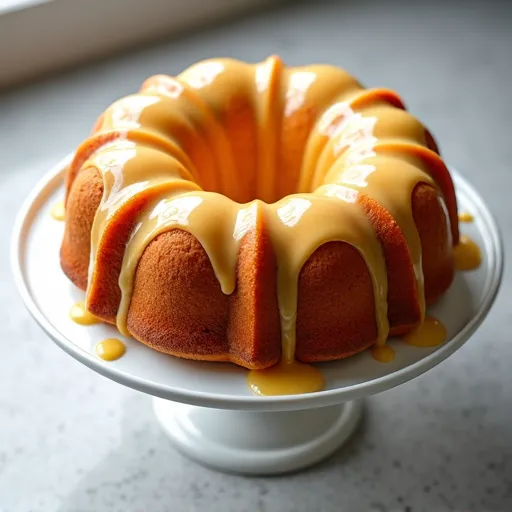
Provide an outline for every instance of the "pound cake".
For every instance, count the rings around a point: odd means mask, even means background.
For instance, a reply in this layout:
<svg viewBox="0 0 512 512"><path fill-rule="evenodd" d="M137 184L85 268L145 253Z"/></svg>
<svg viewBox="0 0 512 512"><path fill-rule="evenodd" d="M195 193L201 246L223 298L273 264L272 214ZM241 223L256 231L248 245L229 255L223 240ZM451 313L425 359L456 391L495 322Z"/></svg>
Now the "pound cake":
<svg viewBox="0 0 512 512"><path fill-rule="evenodd" d="M404 335L422 324L426 307L445 293L454 276L452 247L459 241L457 207L452 179L426 126L408 112L397 93L383 88L366 89L345 70L326 65L287 68L277 56L254 65L230 59L215 59L196 63L175 78L161 74L147 79L138 93L116 101L99 117L90 136L77 149L66 178L65 231L61 249L61 268L74 284L85 291L88 311L158 351L189 359L233 362L249 369L265 369L281 361L321 362L348 357L372 346L383 346L390 335Z"/></svg>

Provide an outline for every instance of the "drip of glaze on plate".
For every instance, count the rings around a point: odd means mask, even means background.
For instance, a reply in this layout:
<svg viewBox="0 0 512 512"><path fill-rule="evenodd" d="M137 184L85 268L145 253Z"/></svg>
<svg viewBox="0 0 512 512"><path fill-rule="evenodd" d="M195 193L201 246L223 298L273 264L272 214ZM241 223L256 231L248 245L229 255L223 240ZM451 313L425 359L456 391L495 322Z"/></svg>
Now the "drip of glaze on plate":
<svg viewBox="0 0 512 512"><path fill-rule="evenodd" d="M51 209L51 215L55 220L60 221L64 221L65 219L65 205L64 201L59 201L54 204L53 205Z"/></svg>
<svg viewBox="0 0 512 512"><path fill-rule="evenodd" d="M101 321L87 310L84 301L76 302L70 309L69 316L72 321L80 325L91 325L99 323Z"/></svg>
<svg viewBox="0 0 512 512"><path fill-rule="evenodd" d="M437 319L429 316L427 316L422 324L418 329L403 336L404 341L408 344L417 347L432 347L440 345L446 341L447 333L445 326Z"/></svg>
<svg viewBox="0 0 512 512"><path fill-rule="evenodd" d="M458 218L460 222L469 223L474 221L474 216L469 212L461 212L460 214L459 212Z"/></svg>
<svg viewBox="0 0 512 512"><path fill-rule="evenodd" d="M283 361L265 370L253 371L249 372L247 379L248 384L253 393L265 396L309 393L323 390L325 386L324 380L322 374L312 365L304 364L294 360L289 363Z"/></svg>
<svg viewBox="0 0 512 512"><path fill-rule="evenodd" d="M371 354L374 359L382 363L387 363L392 362L395 358L395 351L391 346L387 345L381 346L374 346L371 350Z"/></svg>
<svg viewBox="0 0 512 512"><path fill-rule="evenodd" d="M118 359L123 356L126 351L126 347L123 342L115 338L109 338L97 343L94 348L96 355L101 359L108 361L113 361Z"/></svg>
<svg viewBox="0 0 512 512"><path fill-rule="evenodd" d="M461 235L459 243L453 248L453 252L455 267L458 270L468 271L473 270L479 267L482 261L481 251L478 245L467 235Z"/></svg>

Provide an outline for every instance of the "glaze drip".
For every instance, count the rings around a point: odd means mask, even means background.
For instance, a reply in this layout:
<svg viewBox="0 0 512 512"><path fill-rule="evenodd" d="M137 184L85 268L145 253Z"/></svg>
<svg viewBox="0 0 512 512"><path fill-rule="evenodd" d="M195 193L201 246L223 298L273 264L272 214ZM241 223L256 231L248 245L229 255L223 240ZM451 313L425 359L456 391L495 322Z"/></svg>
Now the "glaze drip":
<svg viewBox="0 0 512 512"><path fill-rule="evenodd" d="M445 342L447 336L447 332L445 326L440 321L433 317L427 316L424 320L423 324L417 329L407 334L404 338L407 344L418 347L435 347Z"/></svg>
<svg viewBox="0 0 512 512"><path fill-rule="evenodd" d="M65 218L65 206L64 201L58 201L52 206L51 211L51 215L55 220L59 221L63 221Z"/></svg>
<svg viewBox="0 0 512 512"><path fill-rule="evenodd" d="M456 269L466 271L473 270L479 267L482 261L482 255L479 247L468 235L462 235L458 244L453 249L454 260Z"/></svg>
<svg viewBox="0 0 512 512"><path fill-rule="evenodd" d="M69 315L72 321L80 325L91 325L99 323L100 319L91 314L86 308L85 303L81 301L79 301L72 306L70 310Z"/></svg>
<svg viewBox="0 0 512 512"><path fill-rule="evenodd" d="M373 358L377 361L383 363L389 363L395 360L395 352L393 348L387 345L384 346L376 346L372 348L371 353Z"/></svg>
<svg viewBox="0 0 512 512"><path fill-rule="evenodd" d="M458 218L460 222L469 223L473 222L474 220L474 216L469 212L461 212L460 214L459 212Z"/></svg>
<svg viewBox="0 0 512 512"><path fill-rule="evenodd" d="M254 394L265 396L308 393L322 390L325 384L321 373L313 366L301 363L296 361L288 362L281 361L281 362L267 369L258 371L250 371L247 377L247 381L250 388Z"/></svg>
<svg viewBox="0 0 512 512"><path fill-rule="evenodd" d="M109 338L97 343L94 348L96 355L101 359L108 361L113 361L118 359L124 355L126 351L126 347L123 342L115 338Z"/></svg>

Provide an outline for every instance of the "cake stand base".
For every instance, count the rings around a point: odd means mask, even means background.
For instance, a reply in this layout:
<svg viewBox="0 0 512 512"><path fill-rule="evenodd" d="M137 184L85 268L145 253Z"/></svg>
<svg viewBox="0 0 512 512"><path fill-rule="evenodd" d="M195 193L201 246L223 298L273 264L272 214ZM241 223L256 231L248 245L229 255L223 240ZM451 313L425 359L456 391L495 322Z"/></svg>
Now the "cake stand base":
<svg viewBox="0 0 512 512"><path fill-rule="evenodd" d="M154 409L159 422L174 445L179 451L202 464L225 472L249 475L273 475L296 471L321 461L329 456L348 440L360 422L363 408L361 400L344 403L340 405L295 411L252 412L216 409L187 405L158 398L153 398Z"/></svg>

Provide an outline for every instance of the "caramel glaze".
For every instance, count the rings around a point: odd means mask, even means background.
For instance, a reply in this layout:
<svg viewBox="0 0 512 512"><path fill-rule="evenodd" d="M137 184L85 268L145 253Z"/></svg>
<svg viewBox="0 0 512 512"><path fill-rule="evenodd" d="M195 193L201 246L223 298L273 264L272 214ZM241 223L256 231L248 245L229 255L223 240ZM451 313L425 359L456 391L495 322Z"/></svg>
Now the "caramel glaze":
<svg viewBox="0 0 512 512"><path fill-rule="evenodd" d="M88 311L84 302L81 301L74 304L73 305L70 310L69 315L72 321L80 325L92 325L100 322L100 320Z"/></svg>
<svg viewBox="0 0 512 512"><path fill-rule="evenodd" d="M291 362L287 362L283 359L281 362L269 368L262 370L249 372L247 380L250 388L254 394L266 396L271 395L300 394L324 390L325 383L322 374L313 366L295 361Z"/></svg>
<svg viewBox="0 0 512 512"><path fill-rule="evenodd" d="M469 223L474 221L474 216L469 212L460 212L458 216L460 222Z"/></svg>
<svg viewBox="0 0 512 512"><path fill-rule="evenodd" d="M480 265L482 261L482 255L479 247L468 235L461 235L459 242L453 249L454 262L456 270L463 270L467 271L477 269Z"/></svg>
<svg viewBox="0 0 512 512"><path fill-rule="evenodd" d="M118 359L124 355L126 351L126 347L123 342L115 338L110 338L98 342L95 346L95 352L98 357L106 361L113 361Z"/></svg>
<svg viewBox="0 0 512 512"><path fill-rule="evenodd" d="M64 201L58 201L52 206L51 210L51 214L54 219L59 221L63 221L65 218L65 208Z"/></svg>
<svg viewBox="0 0 512 512"><path fill-rule="evenodd" d="M378 334L374 344L383 348L388 335L386 266L382 249L363 204L365 198L373 198L391 214L405 237L414 268L418 304L423 318L425 309L421 246L411 209L411 195L417 184L428 183L440 191L455 244L458 240L457 206L449 175L425 127L406 111L398 95L386 89L364 89L351 75L340 69L325 65L286 69L279 58L272 57L256 66L228 59L209 60L192 66L176 78L156 75L145 82L140 93L122 99L110 106L98 121L90 138L79 148L68 172L68 190L80 169L95 168L102 174L104 193L92 227L88 293L97 285L96 258L115 218L124 214L129 231L119 281L121 300L116 323L122 334L128 334L127 319L136 267L147 245L161 233L178 228L192 234L205 250L224 294L231 294L236 288L236 263L242 237L254 228L258 215L264 219L277 259L277 291L282 333L282 364L294 363L298 279L302 267L315 250L329 241L349 242L363 256L373 283ZM297 124L304 124L303 136L297 137ZM295 137L287 136L292 123Z"/></svg>
<svg viewBox="0 0 512 512"><path fill-rule="evenodd" d="M372 348L371 353L373 358L378 361L382 363L387 363L392 362L395 358L395 352L393 348L388 345L380 346L377 345Z"/></svg>
<svg viewBox="0 0 512 512"><path fill-rule="evenodd" d="M437 346L445 342L447 336L447 332L445 326L440 321L433 317L427 316L421 326L417 329L412 331L403 337L407 344L418 347L432 347Z"/></svg>

